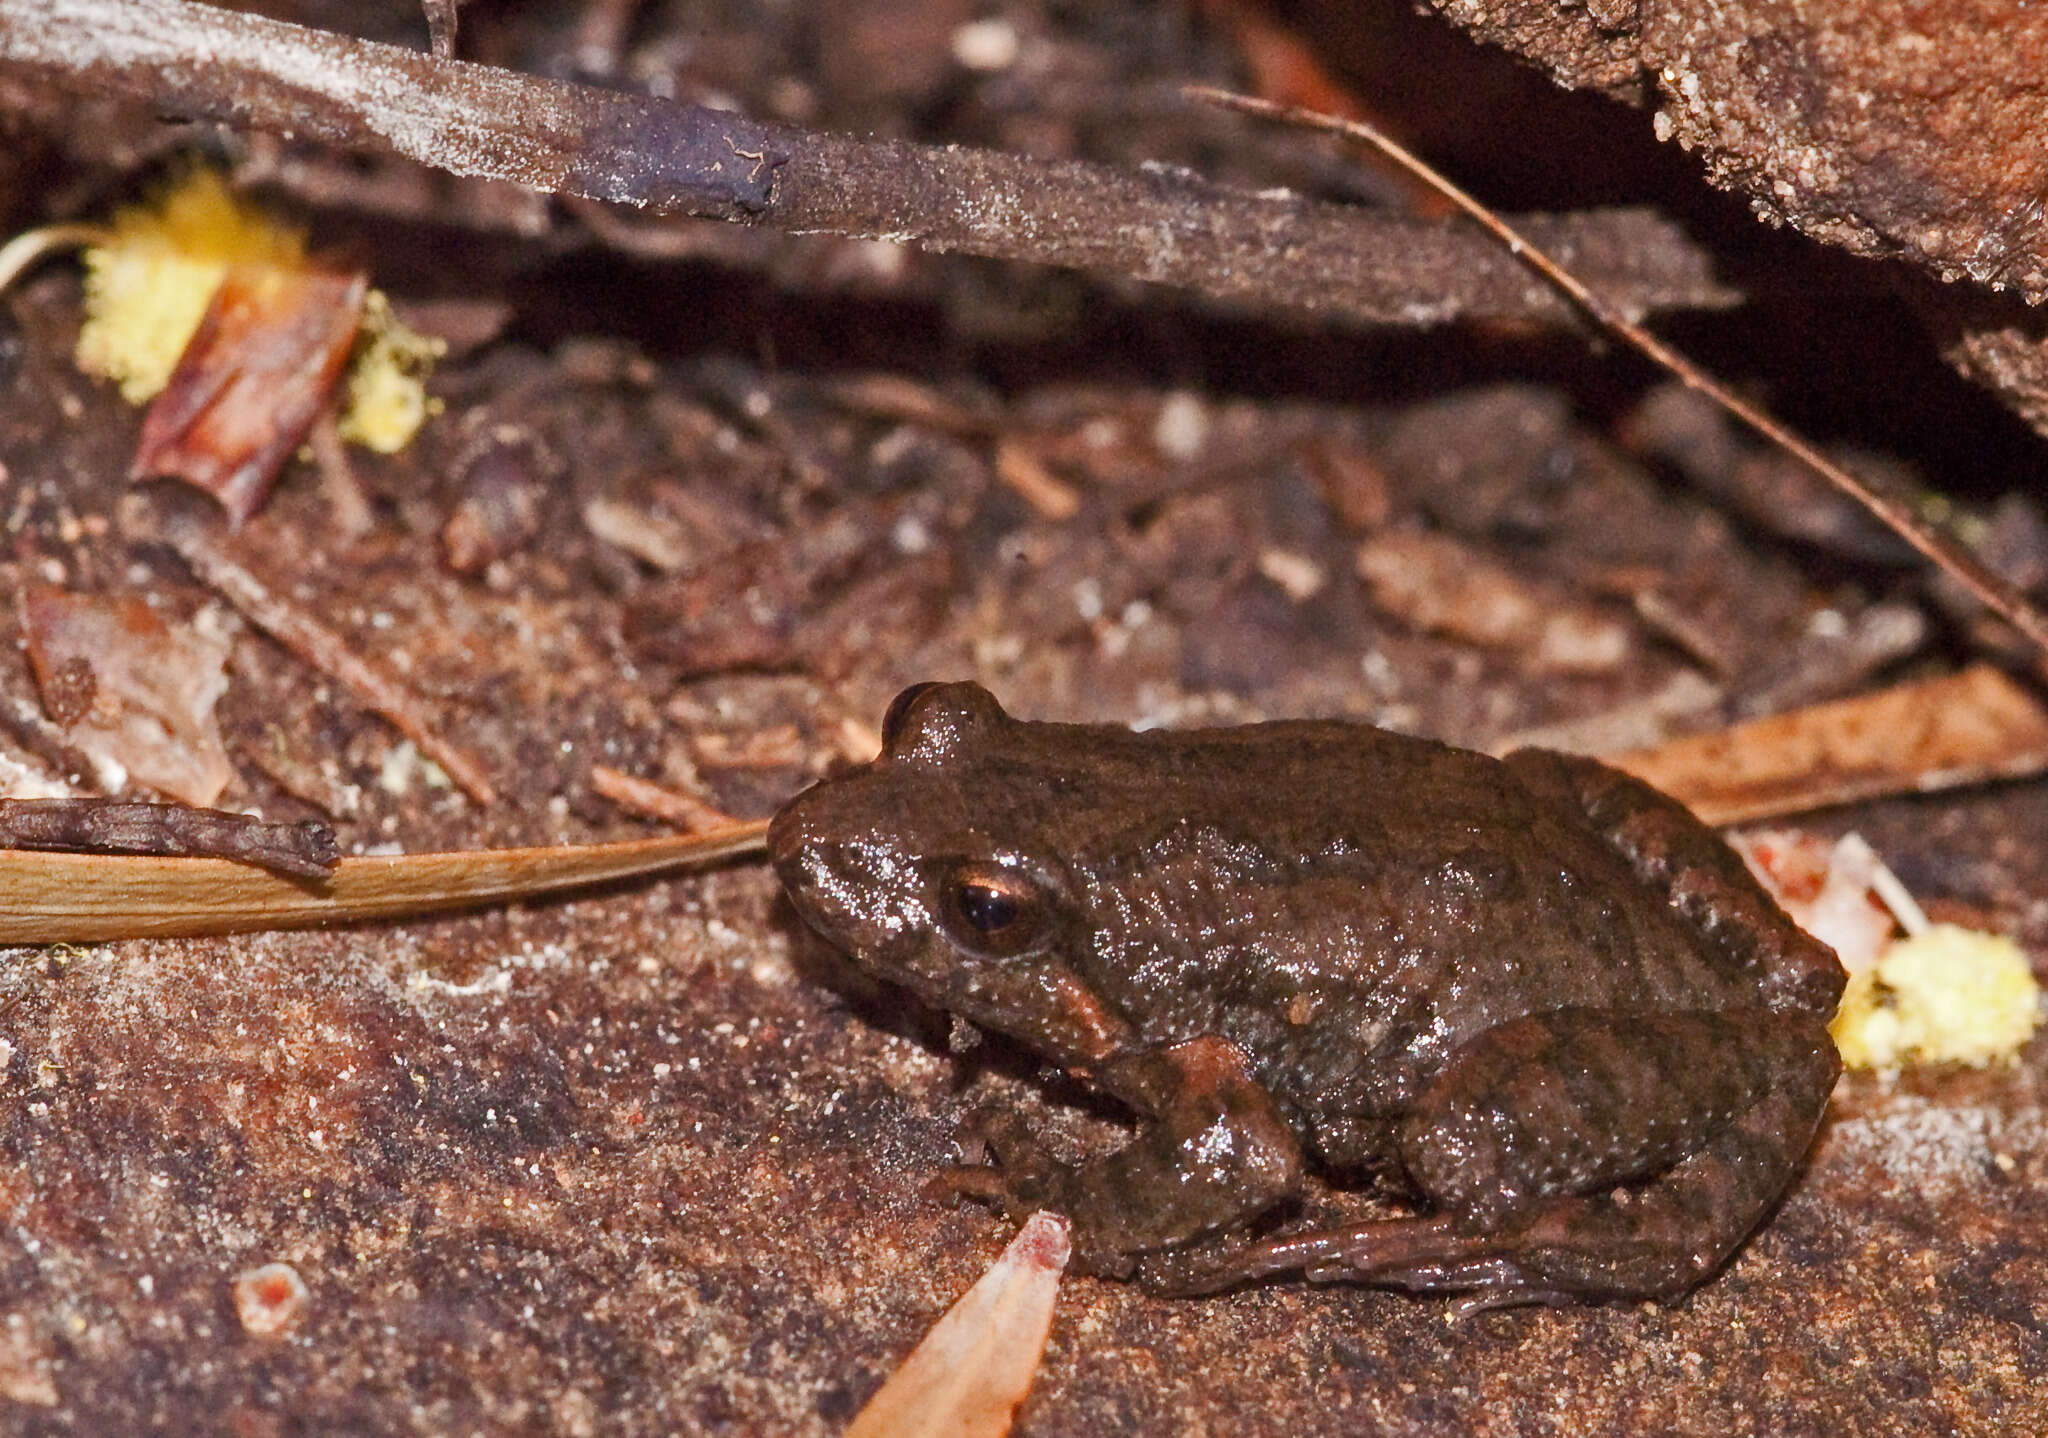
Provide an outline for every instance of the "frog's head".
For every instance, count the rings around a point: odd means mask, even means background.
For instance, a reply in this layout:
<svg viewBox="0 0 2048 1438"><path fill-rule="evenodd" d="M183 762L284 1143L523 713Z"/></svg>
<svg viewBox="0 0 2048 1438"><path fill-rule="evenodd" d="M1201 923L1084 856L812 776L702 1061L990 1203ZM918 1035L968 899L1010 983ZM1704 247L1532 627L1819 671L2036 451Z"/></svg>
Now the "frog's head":
<svg viewBox="0 0 2048 1438"><path fill-rule="evenodd" d="M769 834L770 854L791 901L807 924L877 977L903 984L940 1008L1029 1041L1069 1061L1085 1062L1103 1052L1105 1023L1062 960L1085 938L1053 834L1058 785L1032 757L1028 731L1059 727L1018 724L982 687L969 683L919 684L897 696L883 723L883 753L866 767L822 782L796 797L776 816Z"/></svg>

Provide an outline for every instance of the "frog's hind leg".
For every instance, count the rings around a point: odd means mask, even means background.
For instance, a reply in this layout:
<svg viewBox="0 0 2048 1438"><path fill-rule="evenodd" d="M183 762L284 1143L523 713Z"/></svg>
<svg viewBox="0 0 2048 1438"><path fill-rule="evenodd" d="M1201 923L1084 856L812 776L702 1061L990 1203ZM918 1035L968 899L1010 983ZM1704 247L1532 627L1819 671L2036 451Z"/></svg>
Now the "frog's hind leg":
<svg viewBox="0 0 2048 1438"><path fill-rule="evenodd" d="M1609 1298L1676 1298L1715 1272L1760 1220L1791 1177L1810 1142L1839 1068L1818 1020L1760 1009L1714 1014L1623 1015L1594 1010L1564 1010L1517 1020L1473 1041L1438 1078L1403 1124L1401 1151L1411 1176L1439 1213L1277 1238L1227 1255L1163 1255L1147 1260L1145 1278L1157 1290L1201 1293L1278 1272L1472 1296L1467 1306Z"/></svg>

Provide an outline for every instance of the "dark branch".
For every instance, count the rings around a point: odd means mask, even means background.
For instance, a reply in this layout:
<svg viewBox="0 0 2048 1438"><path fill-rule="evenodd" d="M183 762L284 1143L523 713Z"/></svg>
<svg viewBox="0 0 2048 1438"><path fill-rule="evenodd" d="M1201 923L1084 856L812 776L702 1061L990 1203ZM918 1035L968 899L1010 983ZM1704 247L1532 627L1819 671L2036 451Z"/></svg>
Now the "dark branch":
<svg viewBox="0 0 2048 1438"><path fill-rule="evenodd" d="M1158 282L1261 305L1315 311L1354 321L1419 327L1466 317L1565 320L1570 306L1482 235L1469 229L1277 194L1225 189L1178 169L1125 170L969 149L867 141L760 123L730 113L531 77L177 0L9 0L0 7L0 62L43 83L85 93L126 95L165 112L404 156L455 174L500 179L556 193L788 230L871 237ZM1649 212L1621 210L1521 220L1524 230L1627 312L1731 305L1738 296L1713 280L1709 259L1674 227Z"/></svg>

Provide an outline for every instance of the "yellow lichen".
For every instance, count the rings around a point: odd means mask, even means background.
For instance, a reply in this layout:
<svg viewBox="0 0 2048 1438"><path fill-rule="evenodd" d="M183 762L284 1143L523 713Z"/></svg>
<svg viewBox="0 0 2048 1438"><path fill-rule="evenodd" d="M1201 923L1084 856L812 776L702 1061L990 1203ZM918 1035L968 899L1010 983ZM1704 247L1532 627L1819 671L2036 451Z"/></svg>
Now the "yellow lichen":
<svg viewBox="0 0 2048 1438"><path fill-rule="evenodd" d="M1872 967L1853 974L1831 1029L1846 1065L1853 1068L1893 1069L1909 1063L1955 1062L1981 1067L1997 1059L2011 1060L2032 1035L2039 1021L2040 991L2022 951L2008 938L1938 923L1921 933L1892 942Z"/></svg>
<svg viewBox="0 0 2048 1438"><path fill-rule="evenodd" d="M295 269L306 265L305 237L233 192L220 173L197 165L146 202L121 209L112 219L110 239L85 250L87 316L75 353L81 369L114 379L130 403L142 404L163 390L230 265ZM445 342L416 333L397 319L385 294L372 290L366 296L359 335L347 379L347 402L338 424L344 437L385 454L404 448L436 406L425 393L425 376L445 348Z"/></svg>
<svg viewBox="0 0 2048 1438"><path fill-rule="evenodd" d="M439 405L427 396L423 380L435 361L446 351L446 341L414 332L397 317L384 293L372 290L365 298L360 338L348 379L349 402L338 427L344 438L386 455L402 449Z"/></svg>

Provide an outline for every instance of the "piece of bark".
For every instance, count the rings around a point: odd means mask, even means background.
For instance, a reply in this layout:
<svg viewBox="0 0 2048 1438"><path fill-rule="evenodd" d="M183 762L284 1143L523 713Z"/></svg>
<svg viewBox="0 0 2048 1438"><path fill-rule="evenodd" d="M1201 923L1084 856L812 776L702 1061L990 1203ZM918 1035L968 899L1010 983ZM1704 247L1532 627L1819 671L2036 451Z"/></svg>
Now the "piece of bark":
<svg viewBox="0 0 2048 1438"><path fill-rule="evenodd" d="M225 858L296 877L321 879L331 872L339 857L334 831L324 822L277 823L209 808L96 799L0 800L0 848L115 854Z"/></svg>
<svg viewBox="0 0 2048 1438"><path fill-rule="evenodd" d="M1889 0L1681 0L1653 5L1607 0L1576 7L1548 0L1431 0L1452 22L1545 66L1560 82L1636 99L1656 97L1655 133L1699 155L1712 182L1743 194L1759 214L1860 255L1905 258L1944 278L2012 288L2033 302L2048 296L2048 156L2040 143L2040 77L2048 63L2048 12L1998 0L1956 0L1935 8Z"/></svg>

